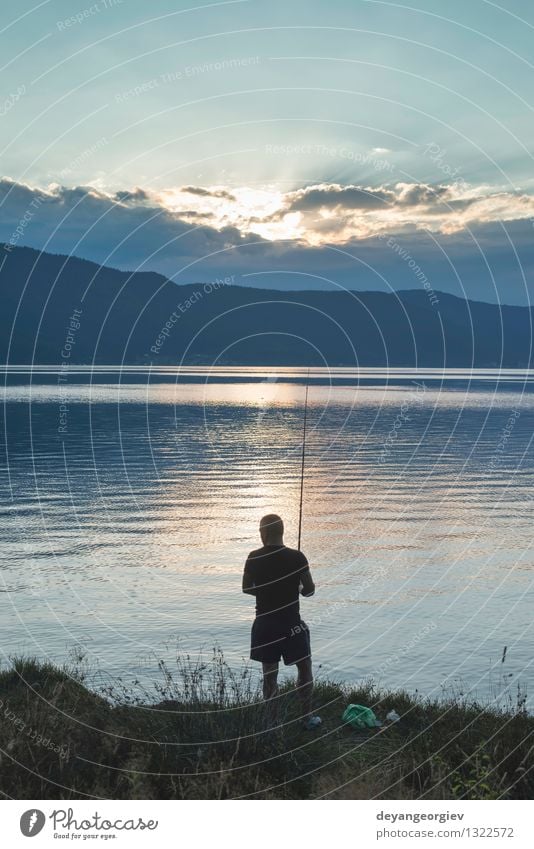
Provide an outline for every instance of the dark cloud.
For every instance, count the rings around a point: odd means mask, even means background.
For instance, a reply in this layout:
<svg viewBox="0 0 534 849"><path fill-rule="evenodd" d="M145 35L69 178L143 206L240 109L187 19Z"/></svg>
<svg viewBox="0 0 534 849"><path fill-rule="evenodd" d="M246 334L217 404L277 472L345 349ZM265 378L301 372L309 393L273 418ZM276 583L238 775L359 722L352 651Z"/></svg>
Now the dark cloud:
<svg viewBox="0 0 534 849"><path fill-rule="evenodd" d="M2 208L8 201L13 208L24 208L29 205L35 200L42 202L46 202L49 198L48 194L42 191L30 187L22 183L17 182L5 177L0 178L0 217L4 217Z"/></svg>
<svg viewBox="0 0 534 849"><path fill-rule="evenodd" d="M323 208L335 208L349 210L372 210L399 207L426 207L446 202L452 195L451 188L447 186L431 186L424 184L407 185L399 184L393 188L383 187L372 189L359 186L341 186L334 184L310 187L300 190L290 195L284 213L295 211L306 212Z"/></svg>
<svg viewBox="0 0 534 849"><path fill-rule="evenodd" d="M181 192L195 195L203 197L207 197L222 198L231 201L236 201L236 197L230 193L224 190L209 190L201 187L191 186L185 186L180 189Z"/></svg>
<svg viewBox="0 0 534 849"><path fill-rule="evenodd" d="M193 210L184 210L180 209L179 215L185 218L197 218L201 220L213 219L215 215L211 212L201 212Z"/></svg>
<svg viewBox="0 0 534 849"><path fill-rule="evenodd" d="M372 209L383 208L387 205L395 202L396 196L392 191L381 189L377 191L354 186L341 187L335 186L322 186L303 189L293 194L290 199L285 212L300 211L304 212L323 208L342 207L348 209Z"/></svg>
<svg viewBox="0 0 534 849"><path fill-rule="evenodd" d="M451 194L450 187L444 186L429 186L422 183L411 186L401 193L396 202L402 206L410 206L431 205L437 202L446 200Z"/></svg>
<svg viewBox="0 0 534 849"><path fill-rule="evenodd" d="M155 269L163 262L166 271L179 274L184 267L193 265L207 255L211 256L227 251L228 247L258 240L257 236L245 236L233 226L218 230L204 223L198 224L187 222L155 203L123 203L92 188L75 188L57 187L48 194L8 180L0 180L0 241L25 244L56 253L76 254L96 261L127 268L142 266ZM20 236L13 236L21 221L25 222Z"/></svg>
<svg viewBox="0 0 534 849"><path fill-rule="evenodd" d="M119 191L114 196L117 201L123 203L147 203L151 200L149 194L144 190L138 187L132 191Z"/></svg>

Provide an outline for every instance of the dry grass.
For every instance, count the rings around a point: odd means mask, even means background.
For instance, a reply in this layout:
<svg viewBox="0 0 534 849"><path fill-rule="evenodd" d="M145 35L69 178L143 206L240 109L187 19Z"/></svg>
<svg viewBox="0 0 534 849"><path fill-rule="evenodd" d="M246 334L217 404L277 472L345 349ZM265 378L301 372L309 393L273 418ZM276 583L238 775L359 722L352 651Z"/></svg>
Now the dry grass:
<svg viewBox="0 0 534 849"><path fill-rule="evenodd" d="M315 688L316 707L323 717L323 728L310 734L301 727L298 701L292 685L286 685L278 700L276 722L268 715L247 669L237 676L226 666L223 656L216 652L207 660L179 659L173 671L161 664L161 677L150 692L113 683L95 693L94 684L78 669L60 668L30 660L15 660L10 670L0 673L0 705L1 793L12 798L120 798L227 799L231 798L438 799L533 798L534 718L526 712L523 699L503 710L490 710L455 699L442 702L426 702L403 693L380 693L370 685L353 690L324 682ZM368 704L382 720L393 706L403 716L400 724L360 734L342 724L340 717L348 701Z"/></svg>

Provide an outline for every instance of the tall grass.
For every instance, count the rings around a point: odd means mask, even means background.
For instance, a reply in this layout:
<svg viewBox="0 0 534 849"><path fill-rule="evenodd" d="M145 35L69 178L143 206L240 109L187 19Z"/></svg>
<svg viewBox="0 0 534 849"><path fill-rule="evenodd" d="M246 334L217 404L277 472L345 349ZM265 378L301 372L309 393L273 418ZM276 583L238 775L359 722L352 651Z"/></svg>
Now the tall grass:
<svg viewBox="0 0 534 849"><path fill-rule="evenodd" d="M314 699L324 725L314 733L303 730L295 684L285 683L275 704L266 708L249 669L233 673L218 650L206 658L179 657L173 668L160 661L158 679L148 691L139 682L129 687L119 680L101 684L82 666L60 668L30 659L14 659L11 668L0 673L0 791L12 798L161 798L166 799L289 798L476 799L531 798L533 791L534 718L527 713L522 694L514 705L498 708L469 703L456 697L432 702L400 692L388 693L377 690L371 683L354 688L323 682L316 686ZM341 713L348 702L365 703L382 719L394 707L402 717L399 723L368 732L357 732L341 723Z"/></svg>

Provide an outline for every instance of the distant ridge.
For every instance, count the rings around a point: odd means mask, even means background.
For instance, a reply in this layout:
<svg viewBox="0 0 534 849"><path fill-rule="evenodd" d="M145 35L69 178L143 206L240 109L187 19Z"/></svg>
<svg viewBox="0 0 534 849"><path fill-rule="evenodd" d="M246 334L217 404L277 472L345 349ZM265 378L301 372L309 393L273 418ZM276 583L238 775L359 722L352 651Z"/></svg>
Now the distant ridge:
<svg viewBox="0 0 534 849"><path fill-rule="evenodd" d="M532 364L532 308L468 301L436 290L433 304L426 289L400 291L394 294L377 292L281 291L226 285L223 276L218 280L180 286L154 272L125 272L78 258L45 253L30 248L18 247L0 252L0 359L1 363L153 364L326 365L432 367L526 367Z"/></svg>

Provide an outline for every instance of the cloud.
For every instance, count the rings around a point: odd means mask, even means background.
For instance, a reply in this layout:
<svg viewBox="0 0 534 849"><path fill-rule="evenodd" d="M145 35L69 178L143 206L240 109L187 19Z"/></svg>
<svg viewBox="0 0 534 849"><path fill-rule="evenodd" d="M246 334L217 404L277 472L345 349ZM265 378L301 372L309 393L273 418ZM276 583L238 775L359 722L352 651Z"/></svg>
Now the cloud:
<svg viewBox="0 0 534 849"><path fill-rule="evenodd" d="M222 198L231 201L235 201L236 197L228 191L222 189L214 190L210 190L202 187L192 186L182 186L180 192L192 194L203 197Z"/></svg>
<svg viewBox="0 0 534 849"><path fill-rule="evenodd" d="M114 199L122 203L130 203L134 204L139 203L146 203L150 201L150 195L144 190L138 187L131 191L125 190L116 192Z"/></svg>
<svg viewBox="0 0 534 849"><path fill-rule="evenodd" d="M338 185L325 185L304 189L289 196L289 201L286 208L286 212L297 211L308 211L322 208L371 209L381 208L395 201L395 194L391 191L380 189L378 191L354 186L342 187Z"/></svg>
<svg viewBox="0 0 534 849"><path fill-rule="evenodd" d="M427 206L452 197L452 188L445 186L431 186L423 184L397 184L397 189L401 190L395 198L395 202L402 206L418 206L422 205Z"/></svg>
<svg viewBox="0 0 534 849"><path fill-rule="evenodd" d="M427 207L441 203L454 197L454 187L438 185L396 183L394 187L380 187L342 186L338 184L324 184L302 189L286 196L285 212L298 211L306 212L323 209L361 210L392 209L396 207Z"/></svg>
<svg viewBox="0 0 534 849"><path fill-rule="evenodd" d="M234 274L241 284L283 289L344 287L354 289L418 288L407 257L422 268L434 288L481 299L523 303L534 283L534 210L532 196L492 189L449 186L438 188L407 184L372 189L378 206L353 206L369 195L359 187L313 186L287 193L246 188L228 191L237 201L188 193L189 206L172 206L181 189L157 193L145 188L127 189L110 194L93 186L33 188L6 178L0 181L0 241L65 254L73 254L119 268L159 271L179 283L197 282ZM295 201L305 199L306 211L290 208ZM378 199L387 192L394 196L389 204ZM390 235L399 246L398 251L387 244ZM315 207L309 198L322 201Z"/></svg>
<svg viewBox="0 0 534 849"><path fill-rule="evenodd" d="M425 228L435 233L449 233L458 232L490 222L519 220L534 217L534 197L526 193L497 190L489 186L472 187L464 183L437 185L398 183L392 186L365 187L352 185L326 184L306 187L286 195L280 208L270 218L279 224L295 214L300 215L299 223L293 225L297 236L311 244L320 245L329 240L341 245L356 239L363 239L389 232L415 232Z"/></svg>
<svg viewBox="0 0 534 849"><path fill-rule="evenodd" d="M215 228L204 223L205 214L197 225L184 220L154 200L154 196L142 190L124 191L109 195L92 187L78 187L70 188L54 185L43 191L4 178L0 183L0 238L5 242L13 244L26 244L55 253L72 253L112 265L123 267L141 267L156 268L164 255L166 259L174 258L175 270L213 254L258 238L244 234L233 226ZM189 215L196 216L196 210L187 210Z"/></svg>

